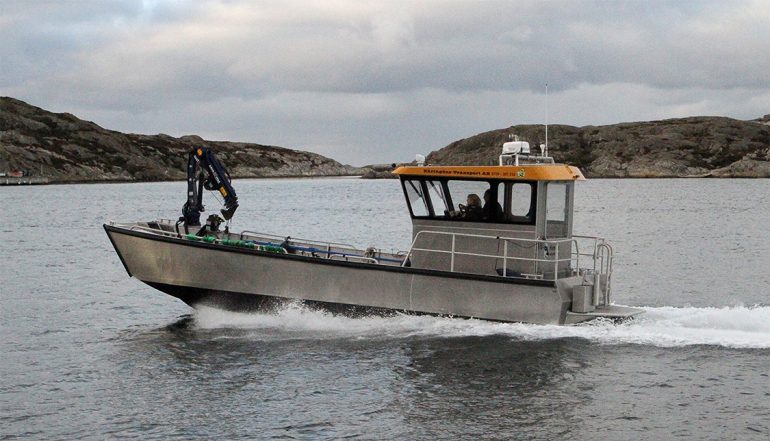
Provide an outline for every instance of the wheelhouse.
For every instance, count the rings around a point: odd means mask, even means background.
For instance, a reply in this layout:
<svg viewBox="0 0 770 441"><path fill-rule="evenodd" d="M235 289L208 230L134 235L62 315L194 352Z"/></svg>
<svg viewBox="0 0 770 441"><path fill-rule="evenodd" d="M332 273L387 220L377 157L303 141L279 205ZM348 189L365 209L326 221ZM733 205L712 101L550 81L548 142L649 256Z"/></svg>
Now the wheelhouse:
<svg viewBox="0 0 770 441"><path fill-rule="evenodd" d="M400 178L408 209L415 226L429 224L435 228L455 229L460 227L467 228L469 223L474 224L470 227L482 230L530 231L540 238L569 237L572 232L574 187L574 181L585 179L579 169L564 165L538 165L476 167L444 167L440 166L400 167L394 171ZM482 203L482 216L476 217L462 216L462 206L471 195L477 195Z"/></svg>
<svg viewBox="0 0 770 441"><path fill-rule="evenodd" d="M413 243L410 264L424 268L532 278L558 278L558 271L567 272L570 265L574 192L575 181L584 180L582 173L575 167L559 164L528 164L479 167L467 166L412 166L400 167L393 172L399 176L413 226ZM539 264L554 259L557 254L561 256L553 267ZM473 201L481 206L469 208ZM506 261L501 269L501 258Z"/></svg>

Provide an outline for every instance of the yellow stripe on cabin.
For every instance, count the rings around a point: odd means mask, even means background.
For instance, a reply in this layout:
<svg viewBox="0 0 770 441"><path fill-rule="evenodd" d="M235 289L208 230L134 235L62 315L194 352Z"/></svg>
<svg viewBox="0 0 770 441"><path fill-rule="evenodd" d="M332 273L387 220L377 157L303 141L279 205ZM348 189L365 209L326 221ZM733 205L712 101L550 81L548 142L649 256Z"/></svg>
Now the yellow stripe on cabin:
<svg viewBox="0 0 770 441"><path fill-rule="evenodd" d="M576 167L563 164L531 164L516 166L511 165L501 166L407 166L398 167L393 173L403 176L414 176L460 178L482 180L491 179L537 181L572 181L585 180L581 171Z"/></svg>

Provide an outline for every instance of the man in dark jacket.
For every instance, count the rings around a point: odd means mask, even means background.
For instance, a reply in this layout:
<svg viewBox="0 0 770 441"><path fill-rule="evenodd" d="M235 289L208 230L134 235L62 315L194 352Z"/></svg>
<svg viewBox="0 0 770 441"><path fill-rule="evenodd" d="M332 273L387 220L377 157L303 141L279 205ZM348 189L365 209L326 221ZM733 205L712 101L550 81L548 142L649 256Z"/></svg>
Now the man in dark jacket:
<svg viewBox="0 0 770 441"><path fill-rule="evenodd" d="M503 221L503 209L500 204L500 203L492 199L493 197L491 189L485 190L484 196L483 219L490 221Z"/></svg>

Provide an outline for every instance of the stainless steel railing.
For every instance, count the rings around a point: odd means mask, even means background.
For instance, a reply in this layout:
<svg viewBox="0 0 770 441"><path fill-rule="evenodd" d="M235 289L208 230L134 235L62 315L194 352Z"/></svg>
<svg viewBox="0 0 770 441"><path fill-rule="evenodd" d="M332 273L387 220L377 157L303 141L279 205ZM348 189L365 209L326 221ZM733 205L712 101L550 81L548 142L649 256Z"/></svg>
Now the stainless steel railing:
<svg viewBox="0 0 770 441"><path fill-rule="evenodd" d="M356 249L356 247L350 244L333 242L312 240L313 239L308 239L289 237L287 239L305 244L329 247L338 247L352 249ZM240 233L241 238L247 235L272 239L277 240L284 240L288 237L266 233L262 233L249 230L245 230Z"/></svg>
<svg viewBox="0 0 770 441"><path fill-rule="evenodd" d="M417 233L413 239L402 266L406 266L408 258L415 252L435 253L449 255L449 272L455 272L455 261L458 256L467 256L502 260L502 275L507 275L510 261L530 262L534 269L534 273L522 274L523 277L554 281L563 277L585 274L605 274L610 278L612 263L612 249L603 238L588 236L574 236L570 238L558 239L534 239L424 230ZM502 242L502 252L495 254L461 251L457 250L457 241L459 237L463 238L496 240ZM449 249L423 248L415 246L421 237L431 235L450 236L450 244ZM509 244L528 247L535 250L535 257L515 256L509 255ZM569 255L560 255L560 249L562 244L571 244ZM580 241L588 241L591 252L581 252ZM582 268L579 263L581 258L588 258L592 266L588 268ZM560 271L560 265L567 263L567 268ZM538 255L538 250L543 250L543 258ZM609 296L609 288L604 295ZM547 269L552 269L549 276Z"/></svg>
<svg viewBox="0 0 770 441"><path fill-rule="evenodd" d="M606 306L610 303L612 283L611 285L613 266L613 248L605 241L598 245L595 262L599 259L599 270L596 277L606 277L605 287L603 289L603 302Z"/></svg>
<svg viewBox="0 0 770 441"><path fill-rule="evenodd" d="M366 252L349 244L314 240L310 239L296 238L252 231L248 230L244 230L239 235L241 240L249 237L261 239L274 240L282 242L285 241L293 242L302 246L315 247L322 247L320 251L325 252L327 258L331 258L338 253L354 254Z"/></svg>
<svg viewBox="0 0 770 441"><path fill-rule="evenodd" d="M181 236L178 233L159 229L146 226L131 224L113 224L113 225L128 229L134 231L139 231L149 233L156 234L164 236L177 238Z"/></svg>
<svg viewBox="0 0 770 441"><path fill-rule="evenodd" d="M329 259L364 262L365 263L407 266L415 252L422 252L449 255L449 272L456 272L456 261L458 256L466 256L502 260L502 275L507 276L513 262L529 262L533 272L520 274L525 278L556 281L560 278L578 275L593 276L596 284L601 286L603 303L608 304L611 293L611 285L613 261L613 250L604 238L578 235L562 239L535 239L423 230L415 235L408 251L383 257L380 251L378 256L369 255L367 250L362 250L348 244L295 238L288 238L295 245L302 247L320 247L312 252L313 256ZM484 239L501 241L503 251L496 254L462 251L457 249L457 240L459 238ZM424 248L416 246L419 239L429 235L449 236L450 240L449 249ZM269 241L285 241L287 237L247 230L229 235L241 239L265 239ZM182 237L175 232L134 224L121 224L110 222L110 224L130 229L171 237ZM511 246L533 248L533 257L509 255ZM563 244L570 244L570 253L566 256L561 249ZM588 267L581 267L581 261L589 261ZM286 248L282 247L283 252L288 252Z"/></svg>
<svg viewBox="0 0 770 441"><path fill-rule="evenodd" d="M357 262L377 264L400 265L402 256L394 254L389 255L378 249L372 248L366 250L358 248L350 244L315 240L282 236L246 230L238 234L241 240L248 238L261 240L278 241L280 244L287 240L294 253L333 260L341 260L351 262Z"/></svg>
<svg viewBox="0 0 770 441"><path fill-rule="evenodd" d="M245 230L239 233L228 233L211 241L211 243L222 244L227 244L228 240L237 239L243 241L262 241L271 242L271 245L254 244L254 248L261 250L276 249L284 253L289 254L288 247L283 245L286 240L292 250L292 254L300 254L314 257L351 262L358 262L376 264L385 264L398 266L405 257L401 255L384 253L380 250L372 248L365 250L357 248L349 244L288 237L253 231ZM112 225L134 231L139 231L168 237L181 238L185 236L174 231L167 231L161 228L155 228L134 223L124 223L108 222ZM157 221L159 225L174 225L173 220L161 219Z"/></svg>

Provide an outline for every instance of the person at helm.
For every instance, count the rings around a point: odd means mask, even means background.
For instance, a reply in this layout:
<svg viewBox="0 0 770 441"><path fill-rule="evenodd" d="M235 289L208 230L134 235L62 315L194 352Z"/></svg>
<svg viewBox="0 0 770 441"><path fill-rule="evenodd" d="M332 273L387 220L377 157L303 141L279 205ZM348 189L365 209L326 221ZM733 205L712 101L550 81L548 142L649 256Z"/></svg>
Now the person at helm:
<svg viewBox="0 0 770 441"><path fill-rule="evenodd" d="M459 204L460 211L461 213L460 218L464 220L471 221L479 221L483 219L483 211L482 207L481 198L476 194L469 194L467 197L467 205Z"/></svg>

